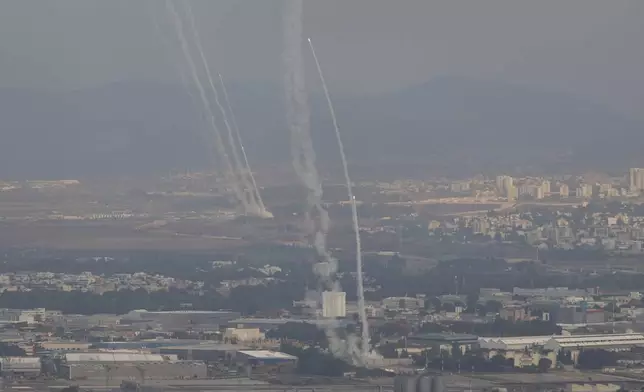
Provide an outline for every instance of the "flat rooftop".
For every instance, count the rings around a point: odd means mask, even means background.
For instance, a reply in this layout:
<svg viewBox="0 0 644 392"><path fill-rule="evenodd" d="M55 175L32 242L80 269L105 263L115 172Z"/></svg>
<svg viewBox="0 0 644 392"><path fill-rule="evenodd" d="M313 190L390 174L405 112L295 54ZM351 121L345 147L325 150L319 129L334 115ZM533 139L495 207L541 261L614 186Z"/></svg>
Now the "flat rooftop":
<svg viewBox="0 0 644 392"><path fill-rule="evenodd" d="M433 333L429 333L427 334L421 334L409 336L407 339L409 340L422 341L440 341L448 343L451 342L455 343L458 342L478 342L479 337L475 335L465 334L455 334Z"/></svg>

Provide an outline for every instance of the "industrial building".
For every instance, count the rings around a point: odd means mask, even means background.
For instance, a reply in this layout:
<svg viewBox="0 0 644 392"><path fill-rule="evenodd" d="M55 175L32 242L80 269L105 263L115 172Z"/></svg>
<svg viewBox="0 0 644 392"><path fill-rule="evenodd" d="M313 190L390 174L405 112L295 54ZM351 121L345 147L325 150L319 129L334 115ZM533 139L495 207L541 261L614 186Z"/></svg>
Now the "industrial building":
<svg viewBox="0 0 644 392"><path fill-rule="evenodd" d="M60 376L69 380L93 379L118 380L172 379L193 378L206 378L208 374L206 363L200 361L188 361L178 360L176 356L166 355L142 354L110 353L70 353L65 355L63 360L59 367Z"/></svg>
<svg viewBox="0 0 644 392"><path fill-rule="evenodd" d="M174 355L183 360L199 360L208 362L219 361L231 362L239 350L249 350L251 347L235 344L205 343L201 344L196 344L180 346L166 347L160 349L160 353L163 355Z"/></svg>
<svg viewBox="0 0 644 392"><path fill-rule="evenodd" d="M570 352L572 360L576 363L580 352L585 349L602 349L612 351L627 351L637 347L644 347L644 335L637 333L628 333L624 334L612 334L588 335L556 336L542 346L547 350L551 350L555 352L565 351Z"/></svg>
<svg viewBox="0 0 644 392"><path fill-rule="evenodd" d="M504 351L524 351L525 349L529 349L536 346L543 346L557 335L547 335L545 336L534 336L512 337L480 337L479 340L480 347L484 349Z"/></svg>
<svg viewBox="0 0 644 392"><path fill-rule="evenodd" d="M18 375L25 377L36 377L40 375L42 366L40 358L34 357L0 357L0 372L3 377L5 376Z"/></svg>
<svg viewBox="0 0 644 392"><path fill-rule="evenodd" d="M479 340L478 336L466 334L453 334L431 333L430 334L414 335L407 337L407 346L411 348L426 349L431 349L439 352L442 350L448 351L451 353L455 350L459 350L463 352L479 347Z"/></svg>
<svg viewBox="0 0 644 392"><path fill-rule="evenodd" d="M244 342L248 342L259 341L265 339L265 334L261 332L259 328L227 328L224 333L224 339L231 341Z"/></svg>
<svg viewBox="0 0 644 392"><path fill-rule="evenodd" d="M392 310L416 310L423 309L425 305L424 299L420 298L410 297L390 297L382 300L382 305L385 309Z"/></svg>
<svg viewBox="0 0 644 392"><path fill-rule="evenodd" d="M248 373L286 373L294 370L297 365L298 358L292 355L279 352L263 350L244 350L237 352L235 357L235 361L239 367L242 367L246 369Z"/></svg>

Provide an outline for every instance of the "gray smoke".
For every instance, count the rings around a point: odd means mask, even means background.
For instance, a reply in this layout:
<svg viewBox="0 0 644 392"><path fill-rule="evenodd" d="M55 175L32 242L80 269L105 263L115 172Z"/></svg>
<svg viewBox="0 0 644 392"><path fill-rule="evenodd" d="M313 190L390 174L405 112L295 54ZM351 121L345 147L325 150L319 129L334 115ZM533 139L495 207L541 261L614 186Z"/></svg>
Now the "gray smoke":
<svg viewBox="0 0 644 392"><path fill-rule="evenodd" d="M285 52L284 56L286 73L285 81L287 116L291 138L291 147L293 158L293 165L298 177L307 190L307 203L308 209L306 213L307 220L311 221L311 227L314 232L314 246L323 262L317 264L314 270L326 290L335 291L340 291L340 284L336 281L337 265L337 260L332 257L326 248L326 239L329 228L329 216L322 204L322 187L315 164L316 158L310 134L310 111L305 83L304 66L302 52L302 21L303 5L302 0L285 0ZM333 355L346 359L356 364L364 364L363 358L357 344L357 338L351 336L345 341L341 340L336 333L337 325L333 322L323 324Z"/></svg>
<svg viewBox="0 0 644 392"><path fill-rule="evenodd" d="M185 58L189 66L193 82L197 88L207 117L213 130L215 137L215 147L219 156L226 170L225 176L232 187L237 200L241 203L245 211L249 211L249 207L244 196L244 193L235 178L235 171L227 152L221 133L218 128L217 123L204 87L200 80L195 62L191 55L189 46L183 31L184 27L181 17L175 8L171 0L166 0L166 8L174 23L176 32L179 39L180 45Z"/></svg>
<svg viewBox="0 0 644 392"><path fill-rule="evenodd" d="M364 294L364 284L360 231L357 211L356 200L352 190L352 183L349 174L346 156L335 112L327 85L316 53L314 47L309 37L308 41L318 72L323 88L328 105L334 127L337 142L339 147L346 185L352 213L352 222L355 235L356 249L357 287L358 307L358 312L361 323L362 331L362 355L365 359L368 354L370 341L368 320L366 314Z"/></svg>
<svg viewBox="0 0 644 392"><path fill-rule="evenodd" d="M222 75L218 74L224 98L231 117L232 126L236 136L237 141L240 147L244 161L246 167L250 178L252 187L255 193L255 197L259 208L263 215L268 218L272 217L272 214L266 210L253 173L250 167L247 155L244 148L238 124L231 104L229 99L228 94Z"/></svg>
<svg viewBox="0 0 644 392"><path fill-rule="evenodd" d="M244 201L247 213L263 217L267 217L267 213L257 200L256 196L259 192L254 181L250 183L246 175L250 171L250 167L242 166L238 152L237 142L230 124L228 118L226 111L220 101L219 94L216 88L203 48L190 3L184 0L184 4L190 27L197 50L199 53L216 105L221 113L223 122L226 127L229 145L232 152L234 172L241 190L244 194Z"/></svg>

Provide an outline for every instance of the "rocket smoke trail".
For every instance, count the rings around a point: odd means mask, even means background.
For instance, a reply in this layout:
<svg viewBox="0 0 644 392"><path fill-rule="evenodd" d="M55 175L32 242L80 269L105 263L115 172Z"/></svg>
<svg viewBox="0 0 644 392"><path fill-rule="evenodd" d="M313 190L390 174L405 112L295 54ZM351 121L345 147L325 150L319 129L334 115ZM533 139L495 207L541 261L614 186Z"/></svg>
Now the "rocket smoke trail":
<svg viewBox="0 0 644 392"><path fill-rule="evenodd" d="M240 132L236 118L230 102L225 84L222 76L220 72L219 76L220 84L222 88L223 95L229 112L230 113L232 125L236 135L237 141L240 147L245 164L254 190L256 192L255 196L259 206L260 210L264 212L268 216L273 214L267 211L264 204L256 182L249 163L248 158L243 145Z"/></svg>
<svg viewBox="0 0 644 392"><path fill-rule="evenodd" d="M166 0L166 8L168 12L172 17L182 50L190 69L193 81L197 88L208 118L215 134L217 151L226 169L226 177L231 180L231 175L234 175L230 182L236 197L242 204L245 211L248 211L249 207L243 193L234 177L235 171L228 155L226 149L221 133L216 123L216 119L212 110L205 90L199 79L196 65L191 55L189 46L183 32L183 24L180 16L177 12L171 0Z"/></svg>
<svg viewBox="0 0 644 392"><path fill-rule="evenodd" d="M325 79L311 39L309 38L308 43L316 65L330 112L341 157L347 189L351 207L353 226L355 234L356 248L357 289L359 317L361 322L362 330L362 353L365 359L368 353L370 340L368 320L366 315L364 294L363 277L361 242L356 202L352 189L352 185L348 170L348 166L343 144L334 109Z"/></svg>
<svg viewBox="0 0 644 392"><path fill-rule="evenodd" d="M247 179L239 157L234 135L227 117L226 111L220 101L218 92L215 86L208 62L207 62L201 42L200 36L197 29L193 12L189 2L185 1L183 3L186 9L186 14L188 18L191 31L204 68L210 86L216 103L222 115L222 119L228 134L228 140L232 153L235 172L239 179L244 193L244 197L248 197L245 201L250 210L253 214L260 215L266 214L264 209L260 207L258 202L255 197L258 191Z"/></svg>
<svg viewBox="0 0 644 392"><path fill-rule="evenodd" d="M164 46L165 52L166 55L170 55L170 61L176 69L179 76L182 87L185 88L187 94L192 104L198 113L204 114L200 106L199 100L193 92L182 62L177 60L176 56L174 55L175 45L166 35L156 12L155 0L148 0L147 4L150 9L152 18L156 32L159 36ZM213 155L214 149L212 145L212 136L206 133L203 137L209 147L207 151L209 155L209 159L214 159ZM204 129L200 126L199 129L203 133Z"/></svg>
<svg viewBox="0 0 644 392"><path fill-rule="evenodd" d="M293 158L293 165L297 175L307 190L307 200L308 210L306 214L308 220L315 219L314 226L315 230L314 245L317 252L324 262L318 264L314 270L326 290L339 291L339 285L335 278L337 270L337 261L329 253L326 246L326 238L329 227L329 219L328 212L322 207L322 189L315 163L315 154L312 144L310 133L310 110L308 104L304 73L304 67L302 53L302 21L303 5L302 0L285 0L285 60L286 75L285 80L287 115L291 137L291 147ZM329 343L330 351L335 355L350 360L358 365L364 363L363 357L357 346L355 337L350 337L346 342L339 339L335 330L336 324L325 324L325 330Z"/></svg>

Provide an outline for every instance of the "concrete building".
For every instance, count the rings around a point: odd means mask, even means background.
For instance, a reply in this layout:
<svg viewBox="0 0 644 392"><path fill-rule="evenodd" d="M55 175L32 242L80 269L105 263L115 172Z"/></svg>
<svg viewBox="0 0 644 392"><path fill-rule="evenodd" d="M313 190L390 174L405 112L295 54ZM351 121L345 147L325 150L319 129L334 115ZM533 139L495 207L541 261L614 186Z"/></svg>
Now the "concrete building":
<svg viewBox="0 0 644 392"><path fill-rule="evenodd" d="M0 372L3 377L8 376L17 375L27 377L38 377L41 373L41 360L37 357L2 357L0 360Z"/></svg>
<svg viewBox="0 0 644 392"><path fill-rule="evenodd" d="M516 186L512 184L509 184L506 189L506 191L505 195L508 201L514 201L518 199L518 194L519 194L518 190Z"/></svg>
<svg viewBox="0 0 644 392"><path fill-rule="evenodd" d="M536 346L542 346L549 342L555 336L551 335L544 336L533 336L511 337L480 337L479 340L480 347L484 349L502 351L524 351Z"/></svg>
<svg viewBox="0 0 644 392"><path fill-rule="evenodd" d="M237 353L242 350L248 350L251 348L245 345L233 344L207 343L205 344L195 344L182 346L168 347L161 348L159 351L162 355L173 355L183 360L198 360L208 362L216 362L214 361L229 363L234 359ZM275 345L279 347L279 343Z"/></svg>
<svg viewBox="0 0 644 392"><path fill-rule="evenodd" d="M200 361L168 361L170 362L147 363L88 363L66 364L61 366L61 376L66 379L71 380L85 380L89 379L110 380L139 380L143 382L147 380L199 379L204 379L208 377L208 372L206 364Z"/></svg>
<svg viewBox="0 0 644 392"><path fill-rule="evenodd" d="M147 379L207 378L207 368L204 362L198 361L183 361L172 355L111 353L68 353L64 357L59 368L60 376L70 380L88 379L125 380L139 379L143 381Z"/></svg>
<svg viewBox="0 0 644 392"><path fill-rule="evenodd" d="M432 333L428 334L414 335L407 337L407 345L409 348L426 349L431 349L437 352L444 350L451 353L455 350L459 350L463 352L479 347L479 340L478 336L466 334L453 334Z"/></svg>
<svg viewBox="0 0 644 392"><path fill-rule="evenodd" d="M240 364L249 364L255 366L263 364L280 364L289 363L293 364L297 362L298 358L295 356L280 352L265 350L242 350L237 352L235 357L235 361Z"/></svg>
<svg viewBox="0 0 644 392"><path fill-rule="evenodd" d="M424 299L420 298L410 297L389 297L382 300L382 305L384 309L391 310L416 310L423 309L425 304Z"/></svg>
<svg viewBox="0 0 644 392"><path fill-rule="evenodd" d="M224 339L234 340L238 342L248 342L257 341L265 339L265 334L261 332L259 328L227 328L224 333Z"/></svg>
<svg viewBox="0 0 644 392"><path fill-rule="evenodd" d="M328 318L337 318L346 317L346 292L342 292L324 291L322 298L322 302L323 310L322 308L323 317Z"/></svg>
<svg viewBox="0 0 644 392"><path fill-rule="evenodd" d="M580 352L585 349L602 349L612 351L625 351L630 350L635 347L644 347L644 335L636 333L628 333L624 334L579 335L563 336L555 336L543 346L546 350L550 350L557 352L564 350L571 353L571 357L576 364Z"/></svg>
<svg viewBox="0 0 644 392"><path fill-rule="evenodd" d="M561 184L559 188L559 193L560 197L564 198L568 198L569 196L569 189L568 185L564 184Z"/></svg>
<svg viewBox="0 0 644 392"><path fill-rule="evenodd" d="M503 307L500 312L499 317L504 320L513 321L520 321L526 319L528 314L524 306L511 306Z"/></svg>
<svg viewBox="0 0 644 392"><path fill-rule="evenodd" d="M593 189L592 185L588 184L580 184L576 191L576 197L581 198L588 198L592 197L593 193Z"/></svg>
<svg viewBox="0 0 644 392"><path fill-rule="evenodd" d="M639 192L644 190L644 168L632 168L629 170L630 178L629 184L631 192Z"/></svg>
<svg viewBox="0 0 644 392"><path fill-rule="evenodd" d="M507 190L508 186L513 184L513 178L509 176L505 175L501 175L496 177L496 186L499 193L500 194L505 195Z"/></svg>
<svg viewBox="0 0 644 392"><path fill-rule="evenodd" d="M549 195L551 192L551 185L550 181L546 180L544 180L541 185L541 188L545 196Z"/></svg>

